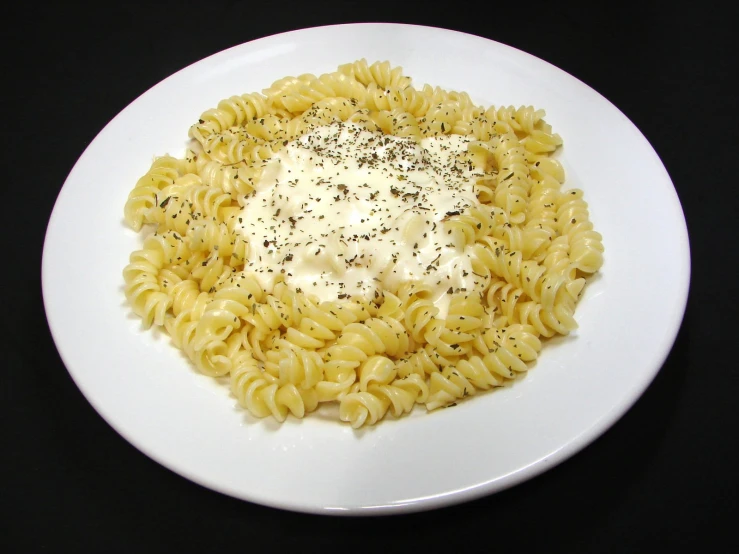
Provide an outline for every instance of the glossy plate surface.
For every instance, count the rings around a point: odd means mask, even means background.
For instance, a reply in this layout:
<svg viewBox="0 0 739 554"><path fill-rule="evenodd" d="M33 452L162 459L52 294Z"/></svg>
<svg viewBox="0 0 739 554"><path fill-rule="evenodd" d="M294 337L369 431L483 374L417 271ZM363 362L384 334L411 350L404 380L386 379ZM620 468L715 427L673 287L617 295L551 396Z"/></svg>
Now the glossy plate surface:
<svg viewBox="0 0 739 554"><path fill-rule="evenodd" d="M89 402L112 427L145 454L179 474L212 489L252 502L298 511L345 514L410 512L461 502L498 491L536 475L571 456L606 431L637 400L660 369L676 337L686 304L690 268L688 238L682 210L669 176L647 140L621 112L591 88L556 67L520 51L486 39L441 29L391 24L357 24L296 31L243 44L200 61L167 78L130 104L100 132L73 168L60 193L47 229L42 268L44 302L53 336L68 371ZM516 385L428 414L418 407L412 415L356 432L344 424L316 415L282 424L251 418L238 407L226 384L197 373L163 333L144 331L125 303L121 273L130 253L142 244L140 236L124 226L122 212L128 193L156 155L184 153L189 125L224 97L263 90L278 78L306 73L321 74L360 58L400 65L418 87L426 83L469 93L475 102L484 105L530 105L547 110L546 120L565 140L559 159L567 170L566 188L584 188L593 223L604 237L606 260L599 276L590 282L576 312L580 329L568 337L547 343L535 367Z"/></svg>

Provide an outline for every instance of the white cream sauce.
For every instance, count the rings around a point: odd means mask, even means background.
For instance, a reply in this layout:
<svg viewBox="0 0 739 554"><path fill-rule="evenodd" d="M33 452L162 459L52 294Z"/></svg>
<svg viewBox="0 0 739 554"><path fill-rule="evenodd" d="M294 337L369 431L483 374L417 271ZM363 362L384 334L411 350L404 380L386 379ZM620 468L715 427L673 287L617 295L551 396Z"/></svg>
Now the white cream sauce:
<svg viewBox="0 0 739 554"><path fill-rule="evenodd" d="M420 142L369 131L352 124L339 123L315 129L288 144L268 161L253 193L245 199L241 219L242 231L251 245L245 270L254 272L265 290L270 291L280 278L292 287L326 300L349 299L360 297L373 298L380 289L395 291L403 282L420 281L431 291L430 297L445 316L452 292L479 290L472 272L470 252L462 246L454 244L443 223L449 215L479 204L473 189L474 180L482 173L475 169L465 156L468 138L456 135L425 138Z"/></svg>

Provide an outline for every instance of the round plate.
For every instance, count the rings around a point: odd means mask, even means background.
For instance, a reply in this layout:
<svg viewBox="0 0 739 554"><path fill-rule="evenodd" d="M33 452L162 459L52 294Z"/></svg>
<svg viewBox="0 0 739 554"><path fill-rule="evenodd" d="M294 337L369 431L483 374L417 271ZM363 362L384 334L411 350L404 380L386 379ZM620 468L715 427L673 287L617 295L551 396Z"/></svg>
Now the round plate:
<svg viewBox="0 0 739 554"><path fill-rule="evenodd" d="M682 210L668 174L644 136L618 109L582 82L540 59L490 40L442 29L394 24L355 24L302 30L264 38L218 53L169 77L138 98L104 128L79 159L62 188L49 223L43 254L42 281L47 317L59 352L72 378L98 413L131 444L171 470L206 487L252 502L297 511L346 514L410 512L465 501L500 490L534 476L569 457L603 433L632 406L658 372L675 339L686 305L690 271L688 238ZM263 90L279 77L333 72L338 65L363 58L402 66L417 87L426 83L469 93L476 103L488 105L530 105L547 110L546 120L565 140L560 156L567 172L565 188L582 187L596 229L602 233L606 250L604 267L588 286L575 314L581 328L568 337L547 342L535 367L512 387L479 395L452 408L427 413L422 408L399 420L388 417L375 427L358 430L318 414L279 425L271 420L256 420L239 408L226 383L199 374L163 333L144 331L125 303L122 274L130 253L142 245L141 237L123 224L122 212L128 193L156 155L184 155L189 125L225 96Z"/></svg>

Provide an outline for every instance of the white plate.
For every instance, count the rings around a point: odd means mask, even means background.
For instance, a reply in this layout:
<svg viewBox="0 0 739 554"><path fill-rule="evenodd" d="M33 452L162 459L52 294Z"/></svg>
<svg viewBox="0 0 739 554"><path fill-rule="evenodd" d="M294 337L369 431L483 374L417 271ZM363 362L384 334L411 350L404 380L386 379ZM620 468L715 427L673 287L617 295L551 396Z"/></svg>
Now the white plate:
<svg viewBox="0 0 739 554"><path fill-rule="evenodd" d="M659 371L675 339L686 305L690 269L688 238L682 210L668 174L646 139L619 110L585 84L544 61L490 40L446 30L391 24L361 24L308 29L264 38L223 51L174 74L137 99L104 128L79 159L62 188L49 223L43 255L42 281L47 317L60 354L74 381L102 418L142 452L186 478L226 494L257 503L299 511L340 514L409 512L465 501L506 488L555 466L597 438L631 407ZM397 421L390 417L375 427L357 432L343 424L316 416L278 426L269 420L253 420L238 408L226 385L197 373L164 335L143 330L124 302L121 273L131 251L140 247L141 238L124 225L121 213L130 189L149 166L154 155L183 155L189 125L206 109L232 94L260 91L278 78L310 72L318 75L360 58L400 64L415 83L468 91L476 102L486 105L533 105L547 110L547 120L565 140L561 158L567 170L567 187L583 187L593 222L604 237L606 260L599 276L588 287L575 315L581 328L566 339L547 344L536 367L511 388L477 396L452 408L426 414L423 409Z"/></svg>

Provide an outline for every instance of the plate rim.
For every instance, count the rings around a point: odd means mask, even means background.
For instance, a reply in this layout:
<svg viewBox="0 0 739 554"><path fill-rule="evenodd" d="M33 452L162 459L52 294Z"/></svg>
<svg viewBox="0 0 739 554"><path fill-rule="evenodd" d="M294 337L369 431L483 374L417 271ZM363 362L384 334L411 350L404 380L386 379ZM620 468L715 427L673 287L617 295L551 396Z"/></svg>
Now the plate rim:
<svg viewBox="0 0 739 554"><path fill-rule="evenodd" d="M543 473L572 457L602 436L630 410L642 396L660 372L676 341L687 309L692 274L690 240L683 208L671 177L655 149L639 128L614 104L594 88L566 71L543 59L517 48L480 35L442 27L403 23L362 22L325 25L290 30L261 37L232 46L195 61L162 79L136 97L122 109L96 134L76 160L57 195L46 228L42 252L41 277L43 305L48 327L58 353L69 375L86 400L116 433L142 453L167 469L197 484L234 498L275 508L304 513L342 515L383 515L424 511L466 502L508 489ZM617 111L638 135L649 154L659 165L669 186L674 209L680 215L681 235L678 239L684 272L680 273L678 317L674 317L656 356L659 362L639 383L632 383L631 393L623 397L621 403L598 421L593 422L574 439L563 445L555 452L509 474L463 489L411 500L404 504L347 508L315 505L300 505L258 495L247 497L199 475L193 475L160 454L142 446L136 437L122 430L118 422L112 421L104 406L100 405L70 364L66 349L59 340L58 329L59 322L49 317L49 285L50 273L47 250L51 235L61 215L58 208L67 183L71 181L78 168L103 133L153 89L198 64L204 64L216 57L260 42L305 32L345 27L373 29L388 26L457 34L461 37L472 37L547 65L590 90Z"/></svg>

